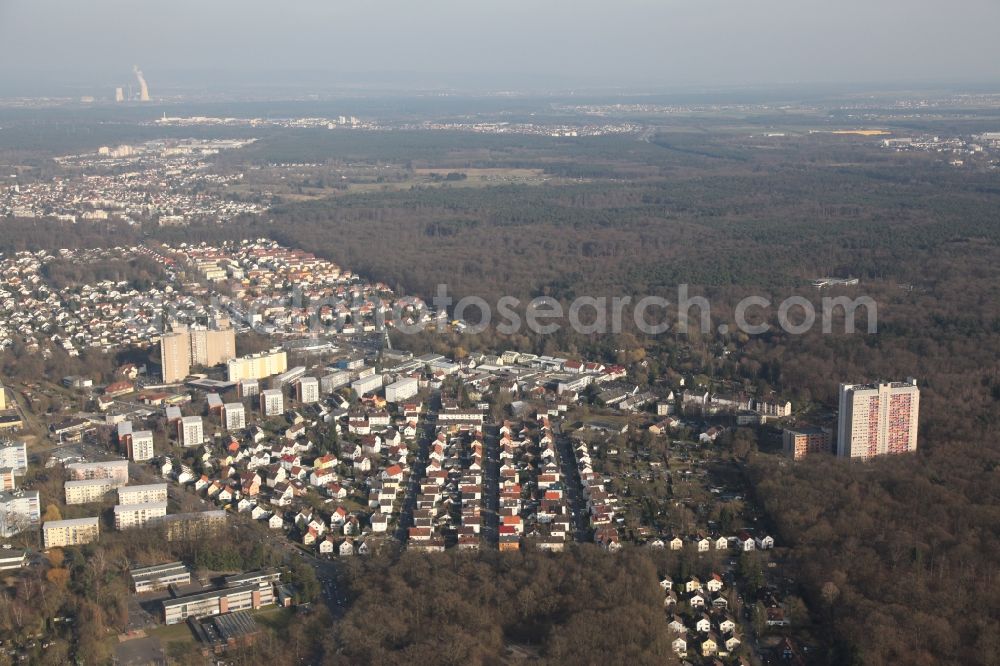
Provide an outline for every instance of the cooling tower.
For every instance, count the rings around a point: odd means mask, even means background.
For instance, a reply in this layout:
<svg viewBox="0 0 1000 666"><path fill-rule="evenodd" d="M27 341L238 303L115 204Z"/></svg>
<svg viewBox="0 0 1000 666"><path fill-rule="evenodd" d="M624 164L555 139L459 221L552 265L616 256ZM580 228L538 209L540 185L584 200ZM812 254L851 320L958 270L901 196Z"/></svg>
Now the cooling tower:
<svg viewBox="0 0 1000 666"><path fill-rule="evenodd" d="M150 98L147 84L144 78L142 71L135 64L133 71L140 87L140 101L145 102L150 101Z"/></svg>

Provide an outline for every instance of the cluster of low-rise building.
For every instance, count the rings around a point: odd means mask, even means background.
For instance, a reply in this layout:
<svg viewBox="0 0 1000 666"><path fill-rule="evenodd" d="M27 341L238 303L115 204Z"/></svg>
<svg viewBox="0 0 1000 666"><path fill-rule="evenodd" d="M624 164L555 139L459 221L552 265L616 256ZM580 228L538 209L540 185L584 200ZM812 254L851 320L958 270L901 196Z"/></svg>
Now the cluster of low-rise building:
<svg viewBox="0 0 1000 666"><path fill-rule="evenodd" d="M408 548L425 552L439 552L445 550L448 533L457 533L462 548L478 547L478 534L481 530L481 500L482 476L463 468L461 456L464 444L462 435L449 437L445 432L439 432L430 444L423 474L415 477L412 517L412 526L408 528L407 543ZM467 487L468 501L463 503L462 485ZM481 440L476 438L480 454L481 465ZM476 433L468 433L472 437L476 437Z"/></svg>
<svg viewBox="0 0 1000 666"><path fill-rule="evenodd" d="M628 122L579 123L574 124L562 123L542 123L501 121L461 122L427 121L419 123L403 125L399 128L409 130L465 132L481 134L510 135L523 135L566 138L606 136L639 133L642 128L639 124Z"/></svg>
<svg viewBox="0 0 1000 666"><path fill-rule="evenodd" d="M643 129L639 125L629 122L577 123L543 123L496 121L480 121L456 122L452 121L390 122L341 115L334 117L295 118L241 118L208 116L164 117L154 121L157 126L214 126L247 127L316 128L335 130L344 129L375 131L458 131L485 134L512 134L554 137L586 137L635 133Z"/></svg>
<svg viewBox="0 0 1000 666"><path fill-rule="evenodd" d="M129 261L140 255L140 248L116 248L95 250L62 249L55 253L23 251L0 257L0 349L14 345L15 338L21 340L29 351L44 347L58 349L77 357L82 349L93 348L107 351L128 346L145 346L159 338L162 314L167 308L197 309L197 302L186 298L170 286L171 274L161 283L144 286L141 290L129 281L104 280L93 283L58 286L46 276L45 266L53 262L83 265L115 259Z"/></svg>
<svg viewBox="0 0 1000 666"><path fill-rule="evenodd" d="M62 172L45 181L19 183L0 191L0 217L33 218L51 218L74 223L100 222L111 220L134 224L149 219L158 220L161 225L183 224L194 219L207 219L224 222L241 215L256 214L264 210L262 205L249 199L239 200L222 191L243 179L243 173L218 173L207 159L221 151L240 148L251 141L235 139L154 140L137 145L106 146L93 153L60 157L55 160Z"/></svg>
<svg viewBox="0 0 1000 666"><path fill-rule="evenodd" d="M567 485L555 437L547 416L542 414L533 425L526 422L518 429L513 422L506 422L501 426L499 436L499 549L504 550L517 550L524 542L542 550L561 551L572 537L572 514L567 497Z"/></svg>
<svg viewBox="0 0 1000 666"><path fill-rule="evenodd" d="M899 136L886 138L881 141L882 147L897 152L921 152L937 155L947 159L951 167L967 167L979 164L994 168L1000 167L1000 132L985 132L974 136L949 136L945 137L933 135Z"/></svg>
<svg viewBox="0 0 1000 666"><path fill-rule="evenodd" d="M670 576L665 576L659 584L664 596L664 607L671 639L671 648L681 658L686 658L690 655L699 655L704 658L729 657L739 648L742 642L739 637L739 621L730 611L730 601L724 590L726 586L721 575L714 573L705 582L694 576L676 584Z"/></svg>
<svg viewBox="0 0 1000 666"><path fill-rule="evenodd" d="M285 248L272 241L257 240L211 246L207 245L182 245L165 249L217 288L225 287L225 293L212 293L219 306L237 323L270 335L297 336L313 333L356 335L375 332L381 320L392 326L395 295L386 284L362 280L357 274L303 250ZM416 304L400 309L401 319L411 322L426 315Z"/></svg>
<svg viewBox="0 0 1000 666"><path fill-rule="evenodd" d="M613 552L621 549L621 535L616 525L615 519L618 501L616 497L606 488L603 476L594 470L592 461L586 442L578 442L574 449L582 490L586 503L590 524L594 531L594 541L607 550Z"/></svg>

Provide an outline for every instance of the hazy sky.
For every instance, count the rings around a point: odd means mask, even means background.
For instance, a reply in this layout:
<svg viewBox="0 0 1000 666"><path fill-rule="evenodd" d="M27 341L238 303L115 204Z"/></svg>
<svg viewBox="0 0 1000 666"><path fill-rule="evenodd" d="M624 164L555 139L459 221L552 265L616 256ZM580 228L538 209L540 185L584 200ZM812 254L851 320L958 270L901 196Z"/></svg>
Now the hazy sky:
<svg viewBox="0 0 1000 666"><path fill-rule="evenodd" d="M471 87L618 86L679 87L838 82L1000 82L1000 0L609 0L92 0L0 0L0 95L30 80L40 86L61 84L84 88L129 79L132 63L140 64L155 90L156 82L211 81L272 82L282 72L323 72L331 82L394 78L417 85L447 84Z"/></svg>

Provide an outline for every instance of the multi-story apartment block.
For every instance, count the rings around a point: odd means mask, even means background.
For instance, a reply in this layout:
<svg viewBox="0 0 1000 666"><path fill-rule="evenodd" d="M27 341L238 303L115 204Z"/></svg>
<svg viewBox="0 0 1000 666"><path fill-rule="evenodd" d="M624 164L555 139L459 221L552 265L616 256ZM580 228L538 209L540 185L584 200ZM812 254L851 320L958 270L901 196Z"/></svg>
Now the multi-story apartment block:
<svg viewBox="0 0 1000 666"><path fill-rule="evenodd" d="M190 374L191 358L191 339L190 334L186 326L175 326L171 332L164 332L161 337L161 366L163 382L174 383L182 381Z"/></svg>
<svg viewBox="0 0 1000 666"><path fill-rule="evenodd" d="M905 453L915 451L917 446L919 407L919 390L914 379L904 382L898 382L861 385L851 384L840 384L838 428L838 457L866 460L877 456Z"/></svg>
<svg viewBox="0 0 1000 666"><path fill-rule="evenodd" d="M787 429L783 431L783 446L785 454L795 460L800 460L816 454L833 454L833 437L832 430L814 427L805 428Z"/></svg>
<svg viewBox="0 0 1000 666"><path fill-rule="evenodd" d="M321 388L322 392L327 394L331 393L337 389L350 384L351 380L351 373L347 371L337 371L326 375L320 379Z"/></svg>
<svg viewBox="0 0 1000 666"><path fill-rule="evenodd" d="M380 374L374 374L359 379L351 383L351 388L358 396L362 396L380 389L383 385L383 376Z"/></svg>
<svg viewBox="0 0 1000 666"><path fill-rule="evenodd" d="M289 384L297 383L297 381L305 376L306 370L306 366L297 366L277 375L272 378L270 384L272 388L281 388Z"/></svg>
<svg viewBox="0 0 1000 666"><path fill-rule="evenodd" d="M117 483L115 487L127 484L129 479L128 460L116 460L87 463L71 463L65 467L70 480L110 479Z"/></svg>
<svg viewBox="0 0 1000 666"><path fill-rule="evenodd" d="M283 399L283 392L279 389L268 389L260 393L260 408L262 413L266 416L273 416L282 414L284 410Z"/></svg>
<svg viewBox="0 0 1000 666"><path fill-rule="evenodd" d="M28 465L27 446L26 442L18 442L4 441L0 443L0 468L11 468L16 475L23 475L27 470Z"/></svg>
<svg viewBox="0 0 1000 666"><path fill-rule="evenodd" d="M39 492L32 490L22 490L11 492L0 492L0 536L7 538L32 527L36 528L40 520L40 507Z"/></svg>
<svg viewBox="0 0 1000 666"><path fill-rule="evenodd" d="M148 431L133 431L128 442L128 454L131 460L135 462L141 462L151 460L154 456L153 432Z"/></svg>
<svg viewBox="0 0 1000 666"><path fill-rule="evenodd" d="M227 318L218 318L214 322L212 327L198 326L193 326L189 329L191 361L192 365L214 366L226 363L235 357L235 333Z"/></svg>
<svg viewBox="0 0 1000 666"><path fill-rule="evenodd" d="M790 401L770 400L755 400L753 404L753 409L762 416L765 420L785 418L791 415L792 409L792 405Z"/></svg>
<svg viewBox="0 0 1000 666"><path fill-rule="evenodd" d="M189 375L192 365L213 366L228 362L235 357L235 332L227 318L219 318L209 327L196 325L191 327L181 324L173 324L172 330L161 335L161 356L163 380L168 383L179 382Z"/></svg>
<svg viewBox="0 0 1000 666"><path fill-rule="evenodd" d="M230 359L227 363L228 378L232 383L246 379L262 379L285 372L287 368L287 353L282 350L274 350L243 357Z"/></svg>
<svg viewBox="0 0 1000 666"><path fill-rule="evenodd" d="M314 377L301 377L297 383L297 395L299 402L306 404L312 404L320 401L320 384L318 379Z"/></svg>
<svg viewBox="0 0 1000 666"><path fill-rule="evenodd" d="M412 377L406 377L385 387L386 402L395 403L408 399L418 394L419 389L419 383L417 379Z"/></svg>
<svg viewBox="0 0 1000 666"><path fill-rule="evenodd" d="M223 407L223 420L227 430L239 430L246 427L246 413L245 406L241 403L226 403Z"/></svg>
<svg viewBox="0 0 1000 666"><path fill-rule="evenodd" d="M76 546L93 542L99 538L99 518L95 516L83 518L54 521L49 521L43 524L43 542L46 549L55 547Z"/></svg>
<svg viewBox="0 0 1000 666"><path fill-rule="evenodd" d="M64 487L66 504L71 505L83 504L101 501L105 495L120 485L114 479L106 478L97 478L95 479L73 480L65 482Z"/></svg>
<svg viewBox="0 0 1000 666"><path fill-rule="evenodd" d="M167 541L206 539L218 534L225 528L227 515L225 510L213 510L207 511L167 515L162 521Z"/></svg>
<svg viewBox="0 0 1000 666"><path fill-rule="evenodd" d="M239 380L239 394L241 398L244 398L258 396L260 392L260 385L259 380L252 378Z"/></svg>
<svg viewBox="0 0 1000 666"><path fill-rule="evenodd" d="M138 504L152 502L166 502L168 498L168 485L164 483L126 486L118 488L118 505Z"/></svg>
<svg viewBox="0 0 1000 666"><path fill-rule="evenodd" d="M182 445L186 447L197 446L204 443L204 434L202 417L198 416L185 416L178 422L178 437Z"/></svg>
<svg viewBox="0 0 1000 666"><path fill-rule="evenodd" d="M146 502L135 504L121 504L114 507L115 528L121 530L145 526L148 522L162 518L166 516L167 506L167 501L158 501Z"/></svg>

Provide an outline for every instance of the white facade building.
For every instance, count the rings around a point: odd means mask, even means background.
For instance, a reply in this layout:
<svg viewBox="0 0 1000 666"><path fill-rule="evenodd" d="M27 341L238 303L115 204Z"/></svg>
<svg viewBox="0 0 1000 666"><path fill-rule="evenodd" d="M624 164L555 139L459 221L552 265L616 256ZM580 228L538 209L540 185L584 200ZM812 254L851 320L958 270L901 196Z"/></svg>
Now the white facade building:
<svg viewBox="0 0 1000 666"><path fill-rule="evenodd" d="M152 431L134 431L130 436L129 452L131 460L135 462L141 462L151 460L154 456L154 452L153 435Z"/></svg>
<svg viewBox="0 0 1000 666"><path fill-rule="evenodd" d="M165 502L168 498L168 485L164 483L127 486L118 488L118 501L119 505L139 504L151 502Z"/></svg>
<svg viewBox="0 0 1000 666"><path fill-rule="evenodd" d="M23 475L27 470L28 465L27 446L26 442L0 442L0 468L11 468L18 475Z"/></svg>
<svg viewBox="0 0 1000 666"><path fill-rule="evenodd" d="M46 522L43 526L43 541L45 549L57 547L81 545L95 541L99 538L99 516Z"/></svg>
<svg viewBox="0 0 1000 666"><path fill-rule="evenodd" d="M188 447L197 446L204 443L204 437L203 422L201 416L187 416L182 418L179 424L179 438L183 446Z"/></svg>
<svg viewBox="0 0 1000 666"><path fill-rule="evenodd" d="M39 492L35 490L19 490L11 493L5 492L0 492L0 537L9 538L20 532L33 527L37 528L40 520L40 507Z"/></svg>
<svg viewBox="0 0 1000 666"><path fill-rule="evenodd" d="M223 419L227 430L239 430L246 427L246 411L243 403L226 403L223 407Z"/></svg>
<svg viewBox="0 0 1000 666"><path fill-rule="evenodd" d="M281 389L269 389L261 392L260 397L261 412L266 416L272 416L281 415L284 411L284 406L283 401L284 397Z"/></svg>
<svg viewBox="0 0 1000 666"><path fill-rule="evenodd" d="M298 398L299 402L306 404L313 404L320 401L320 384L318 379L314 377L303 377L298 380L297 385Z"/></svg>
<svg viewBox="0 0 1000 666"><path fill-rule="evenodd" d="M156 502L147 502L136 504L118 505L114 506L115 528L121 530L137 527L141 527L153 520L166 516L167 504L166 500Z"/></svg>
<svg viewBox="0 0 1000 666"><path fill-rule="evenodd" d="M390 403L397 403L409 399L418 393L419 389L419 383L416 378L408 377L387 386L385 392L386 401Z"/></svg>
<svg viewBox="0 0 1000 666"><path fill-rule="evenodd" d="M382 387L383 383L383 377L379 374L374 374L355 381L350 385L352 389L358 396L362 396L375 391Z"/></svg>

